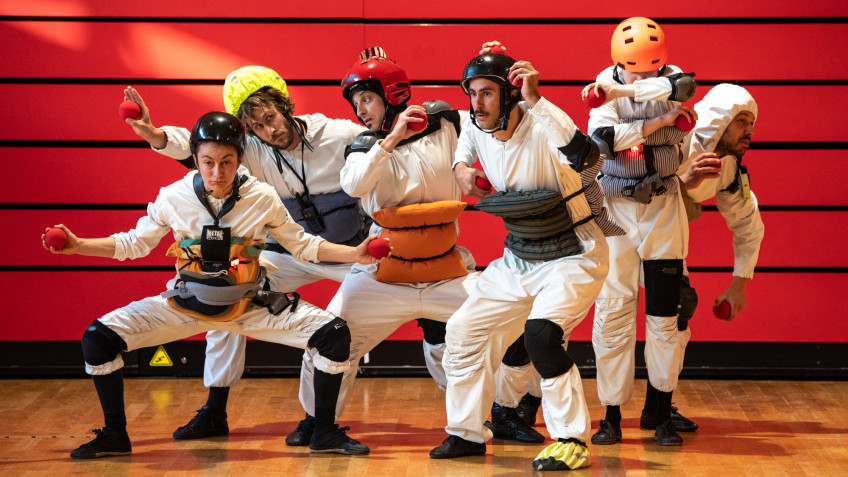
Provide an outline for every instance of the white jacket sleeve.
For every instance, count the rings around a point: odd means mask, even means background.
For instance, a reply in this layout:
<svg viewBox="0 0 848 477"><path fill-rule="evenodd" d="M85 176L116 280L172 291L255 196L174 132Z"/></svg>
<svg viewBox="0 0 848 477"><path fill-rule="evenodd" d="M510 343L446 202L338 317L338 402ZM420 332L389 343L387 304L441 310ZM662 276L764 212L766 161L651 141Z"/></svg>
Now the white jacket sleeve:
<svg viewBox="0 0 848 477"><path fill-rule="evenodd" d="M147 215L140 218L137 223L135 228L127 232L116 233L111 236L115 241L116 248L114 258L118 260L134 259L146 256L157 246L160 241L171 229L167 216L167 206L165 208L161 193L155 202L147 204Z"/></svg>
<svg viewBox="0 0 848 477"><path fill-rule="evenodd" d="M645 102L655 100L668 101L672 91L671 83L667 77L658 77L654 78L648 78L632 82L635 89L634 101L638 102Z"/></svg>
<svg viewBox="0 0 848 477"><path fill-rule="evenodd" d="M590 112L590 117L588 125L588 134L591 135L598 129L604 127L613 127L615 134L613 150L618 151L627 149L645 142L643 135L642 137L643 120L639 120L629 123L621 123L617 112L616 101L611 101L597 108L593 108Z"/></svg>
<svg viewBox="0 0 848 477"><path fill-rule="evenodd" d="M544 129L550 150L559 156L560 162L567 163L567 159L559 149L569 144L578 129L575 125L570 117L565 112L542 96L533 107L527 110Z"/></svg>
<svg viewBox="0 0 848 477"><path fill-rule="evenodd" d="M764 234L764 227L758 207L756 196L752 191L750 200L744 200L740 189L734 193L719 191L715 198L717 208L724 218L728 227L733 233L734 267L733 275L744 278L752 278L758 257L760 247Z"/></svg>
<svg viewBox="0 0 848 477"><path fill-rule="evenodd" d="M367 152L352 152L347 158L345 164L340 173L340 183L343 190L352 197L365 198L377 189L381 178L387 167L391 167L390 162L392 154L387 152L377 143ZM399 184L405 183L407 174L401 169L397 169L394 179Z"/></svg>
<svg viewBox="0 0 848 477"><path fill-rule="evenodd" d="M185 159L191 156L190 143L190 131L184 128L171 126L162 126L161 128L165 133L167 137L167 145L162 149L150 148L159 153L178 160Z"/></svg>
<svg viewBox="0 0 848 477"><path fill-rule="evenodd" d="M476 149L472 135L472 128L477 128L471 123L470 115L466 115L461 124L462 124L461 132L458 138L458 142L454 157L453 168L460 162L463 162L470 166L476 162L477 158Z"/></svg>

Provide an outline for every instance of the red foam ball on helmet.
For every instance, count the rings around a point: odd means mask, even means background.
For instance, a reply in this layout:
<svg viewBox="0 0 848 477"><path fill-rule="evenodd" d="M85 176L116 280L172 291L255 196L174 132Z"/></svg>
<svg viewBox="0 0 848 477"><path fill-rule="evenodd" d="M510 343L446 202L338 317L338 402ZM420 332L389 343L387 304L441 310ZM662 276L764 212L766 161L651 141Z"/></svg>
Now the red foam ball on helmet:
<svg viewBox="0 0 848 477"><path fill-rule="evenodd" d="M50 228L45 235L45 241L47 245L57 250L63 249L66 244L67 240L67 235L63 229L57 228Z"/></svg>
<svg viewBox="0 0 848 477"><path fill-rule="evenodd" d="M594 89L590 89L587 96L583 101L588 107L592 108L596 108L600 106L604 103L605 99L605 93L599 89L596 95Z"/></svg>
<svg viewBox="0 0 848 477"><path fill-rule="evenodd" d="M382 238L377 238L368 243L368 248L369 254L373 257L377 259L383 258L388 255L390 251L390 247L388 241Z"/></svg>
<svg viewBox="0 0 848 477"><path fill-rule="evenodd" d="M475 185L479 188L483 190L490 190L492 187L491 183L485 178L481 176L477 176L475 180Z"/></svg>
<svg viewBox="0 0 848 477"><path fill-rule="evenodd" d="M418 113L412 113L409 117L415 118L419 118L425 120L422 122L408 122L407 125L408 128L416 132L421 131L426 128L427 124L427 118L425 115Z"/></svg>
<svg viewBox="0 0 848 477"><path fill-rule="evenodd" d="M731 312L731 307L729 303L725 300L720 303L720 304L713 307L713 312L716 317L723 320L727 320L730 316Z"/></svg>
<svg viewBox="0 0 848 477"><path fill-rule="evenodd" d="M504 47L500 45L496 45L489 48L489 53L492 54L506 54L506 51Z"/></svg>
<svg viewBox="0 0 848 477"><path fill-rule="evenodd" d="M695 121L691 121L687 116L683 115L679 115L675 120L675 124L678 129L685 132L693 129L695 125Z"/></svg>
<svg viewBox="0 0 848 477"><path fill-rule="evenodd" d="M120 104L118 109L120 116L124 119L130 118L134 119L138 119L141 114L140 106L135 102L130 100L126 100L121 103Z"/></svg>

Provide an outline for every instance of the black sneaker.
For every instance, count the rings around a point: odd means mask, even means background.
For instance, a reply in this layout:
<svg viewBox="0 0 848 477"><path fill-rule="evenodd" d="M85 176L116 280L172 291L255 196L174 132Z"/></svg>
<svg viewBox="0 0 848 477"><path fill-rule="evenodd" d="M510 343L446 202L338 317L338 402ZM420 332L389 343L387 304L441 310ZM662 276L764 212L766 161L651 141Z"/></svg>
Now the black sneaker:
<svg viewBox="0 0 848 477"><path fill-rule="evenodd" d="M516 409L499 405L495 403L492 408L492 428L493 436L498 439L510 440L528 443L543 443L546 438L532 427L528 426L526 422L517 416Z"/></svg>
<svg viewBox="0 0 848 477"><path fill-rule="evenodd" d="M541 404L541 397L537 397L530 394L526 393L520 401L516 409L516 413L527 425L531 427L535 426L538 410Z"/></svg>
<svg viewBox="0 0 848 477"><path fill-rule="evenodd" d="M370 450L367 446L347 436L345 432L351 428L343 427L334 424L314 430L309 446L311 452L332 453L336 453L352 455L365 455L369 454Z"/></svg>
<svg viewBox="0 0 848 477"><path fill-rule="evenodd" d="M95 429L92 431L96 437L88 443L82 445L70 453L70 458L81 459L90 459L107 456L131 455L131 444L128 435L125 431L118 431L105 427L102 429Z"/></svg>
<svg viewBox="0 0 848 477"><path fill-rule="evenodd" d="M431 450L429 454L432 459L442 459L455 458L467 456L481 456L486 454L486 443L478 443L466 440L454 435L450 435L445 439L441 445Z"/></svg>
<svg viewBox="0 0 848 477"><path fill-rule="evenodd" d="M315 421L313 416L306 414L306 417L298 423L296 429L286 436L285 443L289 446L306 446L310 444L315 428Z"/></svg>
<svg viewBox="0 0 848 477"><path fill-rule="evenodd" d="M699 428L698 424L680 414L677 407L671 406L671 420L674 430L678 432L691 432L695 431ZM654 430L657 426L656 418L652 415L643 410L640 419L640 428L648 430Z"/></svg>
<svg viewBox="0 0 848 477"><path fill-rule="evenodd" d="M675 431L671 420L667 420L657 426L654 437L658 444L662 446L678 446L682 445L683 441L682 437Z"/></svg>
<svg viewBox="0 0 848 477"><path fill-rule="evenodd" d="M597 445L610 445L622 441L622 432L619 424L604 419L600 421L600 428L591 438L591 443Z"/></svg>
<svg viewBox="0 0 848 477"><path fill-rule="evenodd" d="M226 412L220 413L212 410L204 405L190 421L185 425L178 428L173 434L173 438L182 440L203 438L217 436L223 436L228 435L229 431Z"/></svg>

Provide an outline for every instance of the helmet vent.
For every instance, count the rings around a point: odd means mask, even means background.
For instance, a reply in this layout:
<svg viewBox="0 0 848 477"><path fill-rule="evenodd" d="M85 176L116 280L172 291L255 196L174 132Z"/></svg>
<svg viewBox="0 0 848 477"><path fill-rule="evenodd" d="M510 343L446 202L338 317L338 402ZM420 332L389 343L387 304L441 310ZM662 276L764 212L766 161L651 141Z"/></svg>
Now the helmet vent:
<svg viewBox="0 0 848 477"><path fill-rule="evenodd" d="M656 42L659 41L658 37L654 36L651 36L650 39L650 41Z"/></svg>
<svg viewBox="0 0 848 477"><path fill-rule="evenodd" d="M625 40L625 44L629 44L634 42L634 39L633 38L629 38Z"/></svg>
<svg viewBox="0 0 848 477"><path fill-rule="evenodd" d="M655 29L658 27L656 25L652 24L648 24L646 25L648 28Z"/></svg>
<svg viewBox="0 0 848 477"><path fill-rule="evenodd" d="M623 31L627 31L631 29L633 27L629 25L627 26L626 26L621 30Z"/></svg>

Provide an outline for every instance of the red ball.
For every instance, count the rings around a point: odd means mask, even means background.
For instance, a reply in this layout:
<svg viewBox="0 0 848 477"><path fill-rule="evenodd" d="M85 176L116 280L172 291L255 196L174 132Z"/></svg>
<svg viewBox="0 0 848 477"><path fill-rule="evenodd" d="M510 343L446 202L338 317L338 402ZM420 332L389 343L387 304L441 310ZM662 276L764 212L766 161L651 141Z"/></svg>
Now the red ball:
<svg viewBox="0 0 848 477"><path fill-rule="evenodd" d="M716 317L723 320L727 320L730 316L731 312L731 307L729 303L725 300L718 305L713 307L713 312Z"/></svg>
<svg viewBox="0 0 848 477"><path fill-rule="evenodd" d="M373 257L377 259L383 258L388 255L390 251L390 247L388 241L382 238L377 238L368 243L368 248L369 254Z"/></svg>
<svg viewBox="0 0 848 477"><path fill-rule="evenodd" d="M690 121L688 117L684 115L680 115L675 119L675 124L678 129L685 132L693 129L695 125L695 121Z"/></svg>
<svg viewBox="0 0 848 477"><path fill-rule="evenodd" d="M67 235L64 230L57 228L50 228L45 235L45 241L48 246L58 250L62 249L66 245L67 239Z"/></svg>
<svg viewBox="0 0 848 477"><path fill-rule="evenodd" d="M523 79L519 78L517 78L513 80L512 83L515 87L521 89L523 85Z"/></svg>
<svg viewBox="0 0 848 477"><path fill-rule="evenodd" d="M506 54L506 51L504 47L500 45L495 45L497 46L490 47L489 52L491 54Z"/></svg>
<svg viewBox="0 0 848 477"><path fill-rule="evenodd" d="M599 89L596 96L594 89L590 89L587 97L583 101L587 106L591 108L595 108L599 107L604 103L605 99L605 95L603 91Z"/></svg>
<svg viewBox="0 0 848 477"><path fill-rule="evenodd" d="M476 176L475 183L477 187L483 190L490 190L492 187L491 183L484 177L480 176Z"/></svg>
<svg viewBox="0 0 848 477"><path fill-rule="evenodd" d="M407 127L413 131L417 132L421 131L426 128L427 124L427 118L425 115L418 113L414 113L409 116L415 118L420 118L424 120L423 122L408 122Z"/></svg>
<svg viewBox="0 0 848 477"><path fill-rule="evenodd" d="M118 109L120 116L124 119L130 118L134 119L138 119L141 114L140 106L135 101L126 100L121 103L120 104Z"/></svg>

